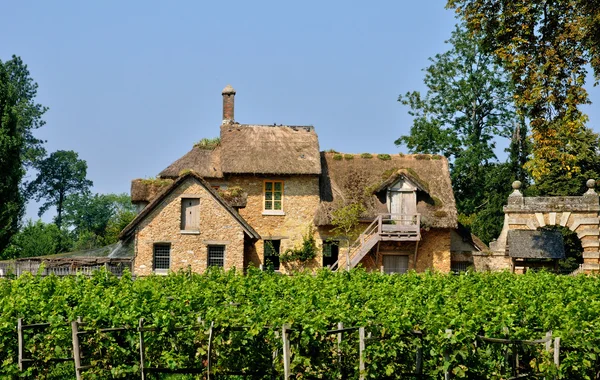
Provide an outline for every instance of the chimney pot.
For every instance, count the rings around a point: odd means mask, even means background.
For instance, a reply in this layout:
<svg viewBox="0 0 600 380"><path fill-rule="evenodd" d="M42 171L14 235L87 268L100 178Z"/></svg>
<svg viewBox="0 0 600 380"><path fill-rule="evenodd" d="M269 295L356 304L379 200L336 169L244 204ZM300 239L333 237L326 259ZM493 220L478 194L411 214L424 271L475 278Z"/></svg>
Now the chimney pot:
<svg viewBox="0 0 600 380"><path fill-rule="evenodd" d="M227 85L222 91L223 101L223 124L230 124L234 122L234 100L236 92L231 85Z"/></svg>

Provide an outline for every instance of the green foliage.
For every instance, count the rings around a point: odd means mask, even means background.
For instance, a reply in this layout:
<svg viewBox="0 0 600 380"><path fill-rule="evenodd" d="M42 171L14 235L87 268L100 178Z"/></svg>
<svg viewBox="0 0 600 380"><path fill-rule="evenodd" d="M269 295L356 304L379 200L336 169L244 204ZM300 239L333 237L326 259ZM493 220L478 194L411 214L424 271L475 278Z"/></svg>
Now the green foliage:
<svg viewBox="0 0 600 380"><path fill-rule="evenodd" d="M391 156L388 154L378 154L377 157L379 159L385 161L391 160Z"/></svg>
<svg viewBox="0 0 600 380"><path fill-rule="evenodd" d="M66 197L64 208L64 223L69 226L74 237L75 242L72 250L78 250L96 248L117 242L119 233L136 216L136 211L128 194L87 194L73 194Z"/></svg>
<svg viewBox="0 0 600 380"><path fill-rule="evenodd" d="M332 158L335 160L339 160L338 161L343 159L343 155L338 153L334 153Z"/></svg>
<svg viewBox="0 0 600 380"><path fill-rule="evenodd" d="M25 200L20 187L22 179L25 173L25 167L44 154L44 150L41 140L36 139L33 135L33 130L45 125L41 117L48 109L34 102L38 87L31 77L27 67L19 57L14 56L9 60L4 62L0 61L0 254L7 246L11 238L18 230L24 210Z"/></svg>
<svg viewBox="0 0 600 380"><path fill-rule="evenodd" d="M282 263L295 262L305 263L315 258L317 253L316 241L314 236L315 232L314 226L310 225L307 229L306 233L302 237L302 243L300 247L294 248L289 248L284 251L284 253L280 254L280 260Z"/></svg>
<svg viewBox="0 0 600 380"><path fill-rule="evenodd" d="M29 220L25 226L18 233L14 235L8 248L4 251L0 257L2 260L26 257L35 257L39 256L52 255L60 252L61 248L60 243L68 239L66 232L59 230L55 224L47 224L39 220L35 222Z"/></svg>
<svg viewBox="0 0 600 380"><path fill-rule="evenodd" d="M360 156L361 158L366 159L370 159L374 156L372 154L368 153L362 153Z"/></svg>
<svg viewBox="0 0 600 380"><path fill-rule="evenodd" d="M494 56L486 52L483 40L466 31L464 25L458 25L449 40L450 50L431 59L432 64L427 68L424 81L428 89L425 96L416 91L399 96L399 102L410 107L409 114L414 117L410 135L400 137L395 144L405 144L411 152L428 153L415 155L416 159L440 159L442 155L448 158L450 163L452 185L459 214L465 226L487 243L498 235L501 229L503 221L502 207L510 190L510 183L517 178L527 185L528 180L522 168L529 153L525 121L518 113L514 105L514 89L510 79L495 61ZM510 163L498 163L495 153L495 138L512 138Z"/></svg>
<svg viewBox="0 0 600 380"><path fill-rule="evenodd" d="M484 47L498 59L510 74L515 86L515 104L521 114L530 120L533 143L533 158L527 162L527 167L536 182L549 175L557 179L567 181L583 169L580 155L576 147L581 139L586 139L587 116L580 110L581 106L590 103L585 86L588 67L593 67L597 84L600 77L600 5L597 0L549 1L533 0L526 3L514 2L503 2L501 6L497 0L448 0L447 6L454 9L466 21L470 32L482 39Z"/></svg>
<svg viewBox="0 0 600 380"><path fill-rule="evenodd" d="M335 236L346 240L348 244L352 241L354 241L358 235L357 228L359 225L361 214L365 212L365 207L360 203L352 203L345 206L339 207L332 212L332 219L331 224L333 227L331 231Z"/></svg>
<svg viewBox="0 0 600 380"><path fill-rule="evenodd" d="M39 210L39 217L52 206L56 206L57 211L56 224L60 228L62 224L62 218L66 197L72 194L85 194L94 183L86 178L87 172L87 164L85 160L80 160L77 153L73 151L64 151L60 150L52 153L49 157L37 162L35 166L39 173L34 181L28 184L27 190L30 195L35 197L36 201L45 200Z"/></svg>
<svg viewBox="0 0 600 380"><path fill-rule="evenodd" d="M84 378L139 378L139 336L136 330L140 317L145 319L144 326L157 329L144 333L148 366L170 368L201 367L207 356L209 325L214 322L212 366L217 376L225 371L250 371L263 374L255 378L269 378L271 362L276 372L275 378L282 378L281 325L291 323L291 372L306 378L336 379L346 373L347 378L358 378L358 333L345 333L341 347L344 361L338 362L336 336L325 335L341 321L346 327L365 326L373 335L365 350L366 378L389 378L395 374L413 372L416 342L406 334L413 329L424 331L423 367L426 378L443 378L443 370L448 367L454 378L497 379L511 377L504 370L505 352L493 345L474 345L477 333L492 337L519 339L540 339L548 329L561 338L561 365L558 371L553 368L551 355L545 352L543 345L532 346L527 351L540 366L540 377L564 379L595 379L600 353L600 276L559 276L547 273L512 274L508 273L469 273L459 276L435 274L384 275L357 270L340 273L323 270L316 273L298 273L292 276L265 273L251 268L247 274L212 270L202 275L185 272L163 276L117 279L100 271L90 278L79 276L62 278L25 275L13 280L0 279L0 378L74 378L72 363L58 364L42 361L48 358L69 355L72 346L70 322L81 316L91 332L82 339L84 362L95 364L84 371ZM21 374L17 366L17 318L24 318L25 324L50 322L50 329L25 333L25 355L42 360ZM99 332L100 328L127 326L131 330L115 333ZM206 323L197 329L175 330L176 326L197 326L198 316ZM225 330L231 326L248 326L242 331ZM273 361L270 353L279 350L279 356ZM523 366L529 366L530 360L522 360Z"/></svg>
<svg viewBox="0 0 600 380"><path fill-rule="evenodd" d="M221 140L219 136L214 138L204 138L195 144L193 146L201 149L212 150L219 146L221 144Z"/></svg>
<svg viewBox="0 0 600 380"><path fill-rule="evenodd" d="M542 230L558 231L562 234L564 243L565 255L565 259L559 260L559 270L562 272L569 273L579 268L579 265L583 263L583 249L581 241L576 232L572 231L568 228L561 226L544 226Z"/></svg>
<svg viewBox="0 0 600 380"><path fill-rule="evenodd" d="M325 152L328 153L339 153L339 152L333 149L329 149Z"/></svg>
<svg viewBox="0 0 600 380"><path fill-rule="evenodd" d="M350 160L354 159L354 155L352 154L344 154L344 159L346 160Z"/></svg>

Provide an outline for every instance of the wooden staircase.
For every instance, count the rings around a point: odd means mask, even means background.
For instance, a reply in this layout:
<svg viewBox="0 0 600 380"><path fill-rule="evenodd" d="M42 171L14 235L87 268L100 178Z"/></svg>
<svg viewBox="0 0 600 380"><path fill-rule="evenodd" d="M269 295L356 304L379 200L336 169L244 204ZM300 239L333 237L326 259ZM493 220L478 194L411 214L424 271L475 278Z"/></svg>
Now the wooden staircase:
<svg viewBox="0 0 600 380"><path fill-rule="evenodd" d="M364 231L354 243L350 246L348 255L344 255L340 252L338 260L330 267L334 271L341 269L350 269L355 267L371 250L376 244L382 241L420 241L421 237L420 232L420 214L409 215L391 214L379 214L375 219Z"/></svg>

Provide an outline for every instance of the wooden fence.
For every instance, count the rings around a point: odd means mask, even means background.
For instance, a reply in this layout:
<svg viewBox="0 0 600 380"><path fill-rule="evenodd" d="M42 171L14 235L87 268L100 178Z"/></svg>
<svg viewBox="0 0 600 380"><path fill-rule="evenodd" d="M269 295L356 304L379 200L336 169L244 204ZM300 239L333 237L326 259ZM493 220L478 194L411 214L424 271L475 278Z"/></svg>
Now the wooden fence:
<svg viewBox="0 0 600 380"><path fill-rule="evenodd" d="M249 328L244 326L226 326L217 328L213 322L209 324L199 319L197 324L186 326L176 326L168 331L178 331L189 330L204 331L208 336L206 359L201 358L199 367L186 368L149 367L146 359L147 351L145 343L147 335L161 330L156 327L144 325L144 318L140 319L137 327L121 327L89 329L87 324L79 318L75 321L59 325L47 323L25 325L20 318L17 323L18 365L21 372L30 366L44 368L53 363L73 362L75 378L81 380L83 372L94 367L89 363L84 363L91 358L90 352L86 352L81 340L86 335L103 333L108 334L123 332L137 333L139 341L138 363L118 363L139 366L140 379L146 380L151 373L203 374L209 380L214 377L214 339L217 334L225 334L229 331L243 331ZM516 379L536 375L535 371L525 372L521 360L522 347L543 345L544 349L552 355L557 369L560 364L560 337L553 337L552 332L547 332L544 338L537 340L523 340L487 337L478 334L474 343L476 350L488 345L499 347L505 354L505 371L508 379ZM358 378L364 380L369 371L367 353L367 346L375 341L389 339L384 335L373 336L370 330L377 325L352 327L344 327L343 323L338 323L337 328L325 332L325 336L334 336L337 347L338 364L341 369L342 357L342 343L345 339L349 344L358 346ZM299 330L285 323L281 328L265 326L265 330L275 330L275 336L279 337L281 345L274 348L269 354L272 362L259 373L254 373L235 371L220 371L218 375L264 376L276 379L275 362L283 363L283 378L287 380L296 376L292 371L291 364L294 353L291 347L294 340L291 334ZM71 343L70 354L61 357L37 359L30 352L26 352L27 339L43 330L70 327L71 333ZM424 371L424 333L420 331L409 331L404 336L419 343L412 347L414 360L408 365L413 369L409 372L394 374L398 378L404 377L420 379L431 378ZM452 351L448 349L444 353L444 361L449 362ZM452 379L452 375L449 368L444 373L444 380ZM445 330L449 341L453 334L453 330ZM344 379L350 378L350 374L342 372L340 376ZM296 344L296 350L301 348Z"/></svg>
<svg viewBox="0 0 600 380"><path fill-rule="evenodd" d="M102 262L87 260L75 260L71 263L56 265L52 262L38 259L32 259L30 260L19 260L7 262L0 262L0 277L18 276L27 273L31 273L35 275L47 276L52 275L65 276L81 274L91 276L93 272L104 268L111 273L119 277L123 275L125 269L132 271L131 260L117 259L109 259Z"/></svg>

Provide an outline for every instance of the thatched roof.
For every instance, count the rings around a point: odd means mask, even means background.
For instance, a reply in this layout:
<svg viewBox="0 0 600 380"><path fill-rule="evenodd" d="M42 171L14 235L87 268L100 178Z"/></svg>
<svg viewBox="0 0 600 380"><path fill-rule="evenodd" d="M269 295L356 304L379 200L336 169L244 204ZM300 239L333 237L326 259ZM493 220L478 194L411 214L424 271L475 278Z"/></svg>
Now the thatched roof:
<svg viewBox="0 0 600 380"><path fill-rule="evenodd" d="M365 206L366 212L361 216L365 219L372 219L379 213L388 213L385 201L385 194L382 194L382 184L387 183L391 184L403 174L420 187L421 191L417 190L417 210L421 215L422 225L430 227L449 228L457 228L457 214L454 196L450 179L448 162L446 158L434 155L392 155L386 159L382 159L375 155L370 158L364 158L357 154L353 155L330 153L323 152L321 156L322 175L320 179L321 203L314 219L316 225L327 225L331 223L331 214L336 208L352 203L359 202Z"/></svg>
<svg viewBox="0 0 600 380"><path fill-rule="evenodd" d="M538 231L526 230L512 230L508 232L508 250L510 257L515 258L546 259L544 258L557 259L563 259L565 256L563 237L559 231L554 231L542 230Z"/></svg>
<svg viewBox="0 0 600 380"><path fill-rule="evenodd" d="M133 179L131 185L131 203L144 202L148 202L153 199L165 189L173 183L173 179Z"/></svg>
<svg viewBox="0 0 600 380"><path fill-rule="evenodd" d="M228 124L221 126L221 165L223 173L240 174L313 174L317 175L321 173L318 138L313 126L278 126L256 125Z"/></svg>
<svg viewBox="0 0 600 380"><path fill-rule="evenodd" d="M193 171L205 178L223 178L223 173L221 170L221 146L217 146L213 149L208 149L198 146L194 146L190 151L159 173L159 177L164 178L170 178L174 179L179 177L182 172L189 171Z"/></svg>
<svg viewBox="0 0 600 380"><path fill-rule="evenodd" d="M178 178L169 186L165 189L148 204L122 231L119 236L119 239L124 240L130 236L135 231L135 227L174 190L189 178L193 178L199 182L215 199L223 207L232 215L235 220L239 222L247 235L251 238L256 239L260 239L260 236L219 194L200 175L194 172L187 172Z"/></svg>
<svg viewBox="0 0 600 380"><path fill-rule="evenodd" d="M406 178L415 185L419 190L429 194L429 190L426 184L421 181L421 179L414 175L406 169L402 168L394 172L388 179L384 181L378 186L373 190L373 193L377 193L386 189L396 183L400 179Z"/></svg>

